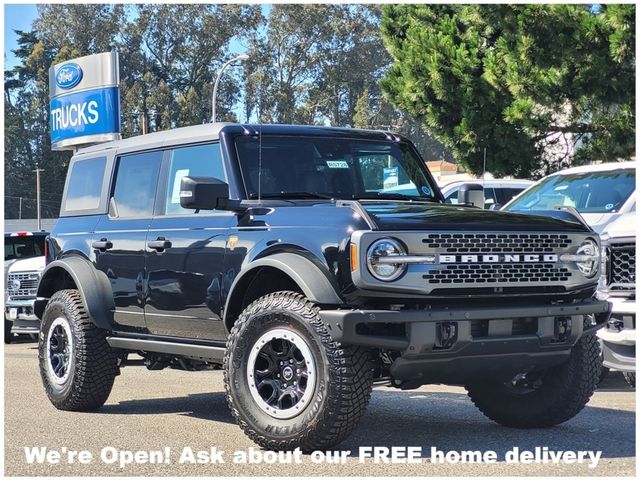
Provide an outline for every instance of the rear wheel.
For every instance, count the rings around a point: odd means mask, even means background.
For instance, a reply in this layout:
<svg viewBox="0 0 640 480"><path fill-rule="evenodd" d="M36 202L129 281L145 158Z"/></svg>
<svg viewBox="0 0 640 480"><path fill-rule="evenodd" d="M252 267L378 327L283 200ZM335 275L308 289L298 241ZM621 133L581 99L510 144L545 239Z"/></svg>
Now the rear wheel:
<svg viewBox="0 0 640 480"><path fill-rule="evenodd" d="M227 345L224 372L225 384L229 406L240 427L254 442L269 450L292 450L298 447L305 451L332 447L348 436L357 424L369 401L372 385L372 367L370 350L358 347L347 347L333 341L318 315L319 309L301 295L293 292L278 292L260 298L245 309L233 327Z"/></svg>
<svg viewBox="0 0 640 480"><path fill-rule="evenodd" d="M105 332L94 325L85 310L82 298L77 290L63 290L55 293L49 301L43 314L41 329L39 336L39 362L41 377L49 398L55 407L62 410L89 411L101 407L108 398L118 371L117 357L106 341Z"/></svg>
<svg viewBox="0 0 640 480"><path fill-rule="evenodd" d="M595 336L589 335L580 339L573 349L567 362L563 364L543 370L516 375L511 381L505 383L497 382L480 382L466 386L470 398L483 414L496 422L509 427L524 428L550 427L571 419L581 411L589 400L597 385L601 371L601 365L599 345Z"/></svg>
<svg viewBox="0 0 640 480"><path fill-rule="evenodd" d="M630 387L635 389L636 385L636 383L635 372L623 372L623 375Z"/></svg>

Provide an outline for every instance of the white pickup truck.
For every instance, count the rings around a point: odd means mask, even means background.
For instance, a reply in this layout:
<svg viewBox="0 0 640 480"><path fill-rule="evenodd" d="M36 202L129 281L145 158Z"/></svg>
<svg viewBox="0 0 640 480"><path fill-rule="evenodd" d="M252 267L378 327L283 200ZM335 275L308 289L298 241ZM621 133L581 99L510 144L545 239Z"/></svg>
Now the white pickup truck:
<svg viewBox="0 0 640 480"><path fill-rule="evenodd" d="M620 162L581 166L557 172L540 180L504 206L503 210L521 213L550 210L561 207L574 209L591 228L601 236L603 269L599 287L600 296L613 303L612 316L606 327L597 331L603 347L603 363L605 367L622 371L628 383L635 388L635 333L636 311L635 269L636 237L636 200L635 191L637 162Z"/></svg>
<svg viewBox="0 0 640 480"><path fill-rule="evenodd" d="M33 307L40 278L45 266L45 239L48 234L47 232L16 232L5 234L5 324L4 339L5 343L11 343L15 334L38 334L40 325L40 321L34 313Z"/></svg>

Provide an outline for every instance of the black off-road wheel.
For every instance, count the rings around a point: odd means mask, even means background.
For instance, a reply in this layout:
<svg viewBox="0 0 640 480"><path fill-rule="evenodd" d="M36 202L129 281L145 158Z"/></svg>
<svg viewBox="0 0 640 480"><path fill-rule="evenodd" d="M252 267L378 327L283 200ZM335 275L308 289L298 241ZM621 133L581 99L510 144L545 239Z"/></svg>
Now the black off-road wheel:
<svg viewBox="0 0 640 480"><path fill-rule="evenodd" d="M98 408L104 404L110 393L116 376L119 372L116 354L106 342L105 331L95 326L87 314L81 296L77 290L62 290L55 293L48 302L43 315L39 339L39 363L41 376L47 395L55 407L61 410L78 411L90 411Z"/></svg>
<svg viewBox="0 0 640 480"><path fill-rule="evenodd" d="M302 295L292 292L277 292L260 298L246 308L235 323L228 340L224 366L224 380L229 407L239 426L255 443L268 450L292 450L298 448L305 452L332 447L346 438L356 426L367 406L372 388L372 355L369 349L353 346L344 346L332 340L325 326L319 318L319 309Z"/></svg>
<svg viewBox="0 0 640 480"><path fill-rule="evenodd" d="M579 413L587 403L595 390L598 383L602 367L598 342L594 335L588 335L581 338L573 348L568 361L560 365L539 371L516 375L511 381L503 383L489 381L466 385L469 397L484 415L496 422L509 427L522 428L534 428L549 427L565 422Z"/></svg>
<svg viewBox="0 0 640 480"><path fill-rule="evenodd" d="M5 344L9 344L11 343L13 339L13 335L11 332L13 324L13 322L5 318L4 321L4 342Z"/></svg>
<svg viewBox="0 0 640 480"><path fill-rule="evenodd" d="M635 389L636 387L636 379L635 372L623 372L623 375L626 381L629 385L630 387Z"/></svg>

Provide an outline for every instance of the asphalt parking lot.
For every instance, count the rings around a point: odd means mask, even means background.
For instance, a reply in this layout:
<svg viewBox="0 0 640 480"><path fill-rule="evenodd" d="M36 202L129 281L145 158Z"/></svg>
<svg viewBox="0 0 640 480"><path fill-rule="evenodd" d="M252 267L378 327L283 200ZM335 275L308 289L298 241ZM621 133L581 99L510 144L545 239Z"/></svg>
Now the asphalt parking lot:
<svg viewBox="0 0 640 480"><path fill-rule="evenodd" d="M376 387L367 413L355 433L337 448L349 452L343 464L314 463L310 456L303 456L300 464L246 464L232 462L234 451L246 451L255 446L236 426L226 406L220 371L184 372L175 370L149 371L140 363L125 368L117 380L107 404L95 413L58 412L49 402L41 385L37 365L37 348L35 342L20 340L5 347L5 476L94 476L98 475L155 476L234 476L238 475L313 476L423 475L432 476L517 476L635 476L635 391L629 389L619 373L610 375L582 413L567 423L551 429L522 431L499 426L486 419L475 408L461 387L429 386L413 391L399 391L383 387ZM469 450L496 451L499 461L495 463L437 464L427 460L410 464L382 464L368 459L360 464L356 451L365 446L420 446L424 458L429 459L432 446L443 452ZM595 469L587 464L505 463L504 454L515 447L532 451L537 447L547 447L551 450L602 451L601 457ZM133 452L171 448L170 463L130 464L124 468L101 461L100 452L106 447ZM51 449L89 450L94 458L89 463L27 464L25 447L47 447ZM223 451L224 464L177 464L184 447L208 451L213 447Z"/></svg>

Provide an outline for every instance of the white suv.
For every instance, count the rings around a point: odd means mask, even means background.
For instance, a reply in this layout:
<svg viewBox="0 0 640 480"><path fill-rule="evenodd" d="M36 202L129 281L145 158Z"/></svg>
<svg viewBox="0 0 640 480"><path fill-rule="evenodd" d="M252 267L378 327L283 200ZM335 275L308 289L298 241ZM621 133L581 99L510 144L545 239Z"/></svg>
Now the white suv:
<svg viewBox="0 0 640 480"><path fill-rule="evenodd" d="M458 192L463 185L474 184L483 186L485 200L484 205L484 209L495 209L505 204L532 185L534 182L529 180L515 179L497 179L485 180L479 179L470 181L455 181L444 185L441 189L443 195L446 203L454 204L458 204Z"/></svg>

